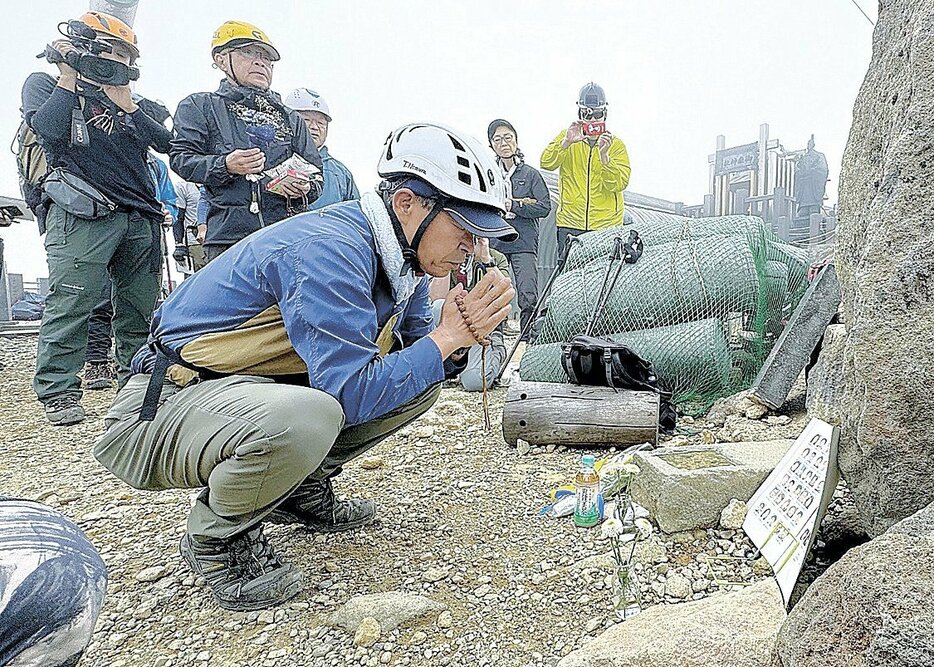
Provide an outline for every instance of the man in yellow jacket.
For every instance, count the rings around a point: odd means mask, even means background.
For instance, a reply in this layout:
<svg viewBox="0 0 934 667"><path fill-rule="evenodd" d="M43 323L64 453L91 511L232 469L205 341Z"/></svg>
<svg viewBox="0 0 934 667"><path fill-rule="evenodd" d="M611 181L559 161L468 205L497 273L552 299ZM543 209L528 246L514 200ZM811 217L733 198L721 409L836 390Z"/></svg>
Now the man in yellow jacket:
<svg viewBox="0 0 934 667"><path fill-rule="evenodd" d="M602 229L623 224L624 200L623 193L629 182L631 169L625 144L606 130L607 104L603 88L592 82L581 88L578 104L579 119L558 135L545 149L541 158L541 168L551 171L560 168L559 177L560 199L556 217L559 252L564 253L568 236L575 236L591 230Z"/></svg>

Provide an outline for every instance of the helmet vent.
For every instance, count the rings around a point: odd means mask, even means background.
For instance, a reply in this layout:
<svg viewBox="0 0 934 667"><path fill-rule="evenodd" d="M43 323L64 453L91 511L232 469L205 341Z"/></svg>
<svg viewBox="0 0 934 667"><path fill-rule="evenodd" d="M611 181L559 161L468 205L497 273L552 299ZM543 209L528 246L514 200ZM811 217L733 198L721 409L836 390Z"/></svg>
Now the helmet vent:
<svg viewBox="0 0 934 667"><path fill-rule="evenodd" d="M470 164L468 160L465 158L461 156L457 156L456 160L457 160L458 165L462 167L469 168Z"/></svg>
<svg viewBox="0 0 934 667"><path fill-rule="evenodd" d="M466 150L462 143L453 136L449 134L449 137L455 149L462 152L466 152Z"/></svg>
<svg viewBox="0 0 934 667"><path fill-rule="evenodd" d="M462 182L469 186L472 182L472 178L470 174L466 172L460 171L458 173L458 179Z"/></svg>
<svg viewBox="0 0 934 667"><path fill-rule="evenodd" d="M478 179L480 190L485 193L486 193L488 189L485 181L480 170L478 165L474 165Z"/></svg>

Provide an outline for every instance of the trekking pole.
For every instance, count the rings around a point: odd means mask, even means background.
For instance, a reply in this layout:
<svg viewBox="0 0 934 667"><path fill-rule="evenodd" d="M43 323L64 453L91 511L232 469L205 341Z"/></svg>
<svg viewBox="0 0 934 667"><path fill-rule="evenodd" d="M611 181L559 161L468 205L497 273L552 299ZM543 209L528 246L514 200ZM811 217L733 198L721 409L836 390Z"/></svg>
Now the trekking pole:
<svg viewBox="0 0 934 667"><path fill-rule="evenodd" d="M582 242L575 236L568 236L565 245L563 254L559 256L558 261L554 270L545 285L536 303L533 313L533 317L529 319L516 341L513 345L502 365L500 370L494 381L499 381L502 377L523 338L528 334L537 318L539 311L549 294L554 282L558 276L563 270L567 262L573 244Z"/></svg>
<svg viewBox="0 0 934 667"><path fill-rule="evenodd" d="M168 252L168 244L165 238L165 231L163 231L162 247L163 249L163 262L166 272L167 286L166 297L171 294L174 288L171 275L171 271Z"/></svg>

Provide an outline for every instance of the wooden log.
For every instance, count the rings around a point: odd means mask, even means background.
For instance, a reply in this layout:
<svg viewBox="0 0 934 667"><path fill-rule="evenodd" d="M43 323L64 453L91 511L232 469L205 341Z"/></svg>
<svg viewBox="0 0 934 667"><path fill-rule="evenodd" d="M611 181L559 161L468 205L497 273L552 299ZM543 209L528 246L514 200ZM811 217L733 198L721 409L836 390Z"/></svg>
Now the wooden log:
<svg viewBox="0 0 934 667"><path fill-rule="evenodd" d="M514 382L508 390L503 413L503 435L506 442L515 446L519 438L537 446L550 445L573 445L606 447L647 443L655 445L658 437L659 397L656 393L557 383L533 382Z"/></svg>

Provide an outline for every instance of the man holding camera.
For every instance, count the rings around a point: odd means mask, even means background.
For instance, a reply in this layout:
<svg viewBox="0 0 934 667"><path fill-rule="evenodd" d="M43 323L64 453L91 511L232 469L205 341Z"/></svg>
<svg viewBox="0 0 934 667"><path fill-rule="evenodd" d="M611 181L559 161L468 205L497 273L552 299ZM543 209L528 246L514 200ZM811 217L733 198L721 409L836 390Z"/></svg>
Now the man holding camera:
<svg viewBox="0 0 934 667"><path fill-rule="evenodd" d="M350 170L341 162L331 155L326 145L329 126L332 120L331 112L325 99L317 92L308 88L297 88L287 95L284 101L287 106L298 113L304 121L323 161L323 172L324 182L321 196L310 205L309 210L316 210L335 203L359 199L360 195Z"/></svg>
<svg viewBox="0 0 934 667"><path fill-rule="evenodd" d="M191 94L180 103L174 118L175 137L171 143L170 158L172 169L187 181L203 184L208 209L206 237L203 244L207 263L253 232L304 209L320 195L322 160L302 119L282 104L278 94L270 90L274 64L281 57L266 33L255 26L240 21L227 21L215 32L212 41L213 64L226 75L216 92ZM273 168L282 166L281 173L267 173Z"/></svg>
<svg viewBox="0 0 934 667"><path fill-rule="evenodd" d="M40 331L34 388L50 422L62 426L84 420L78 373L83 365L87 343L89 314L99 299L107 269L113 280L114 330L121 385L128 378L131 357L145 342L159 287L162 208L156 197L146 157L150 146L163 153L169 149L170 132L146 114L132 98L129 83L139 75L132 64L139 55L134 32L117 18L94 11L67 25L66 39L53 42L44 55L58 66L60 74L50 93L48 76L39 72L28 77L23 89L23 114L45 151L51 171L44 181L43 194L49 201L45 241L49 270L50 290Z"/></svg>
<svg viewBox="0 0 934 667"><path fill-rule="evenodd" d="M623 193L629 182L631 170L627 150L623 141L608 132L606 126L608 104L602 87L592 82L580 89L578 104L579 119L558 135L545 149L541 158L541 168L551 171L559 168L560 200L556 215L559 253L565 252L568 238L596 229L602 229L622 224L624 215L624 202Z"/></svg>

